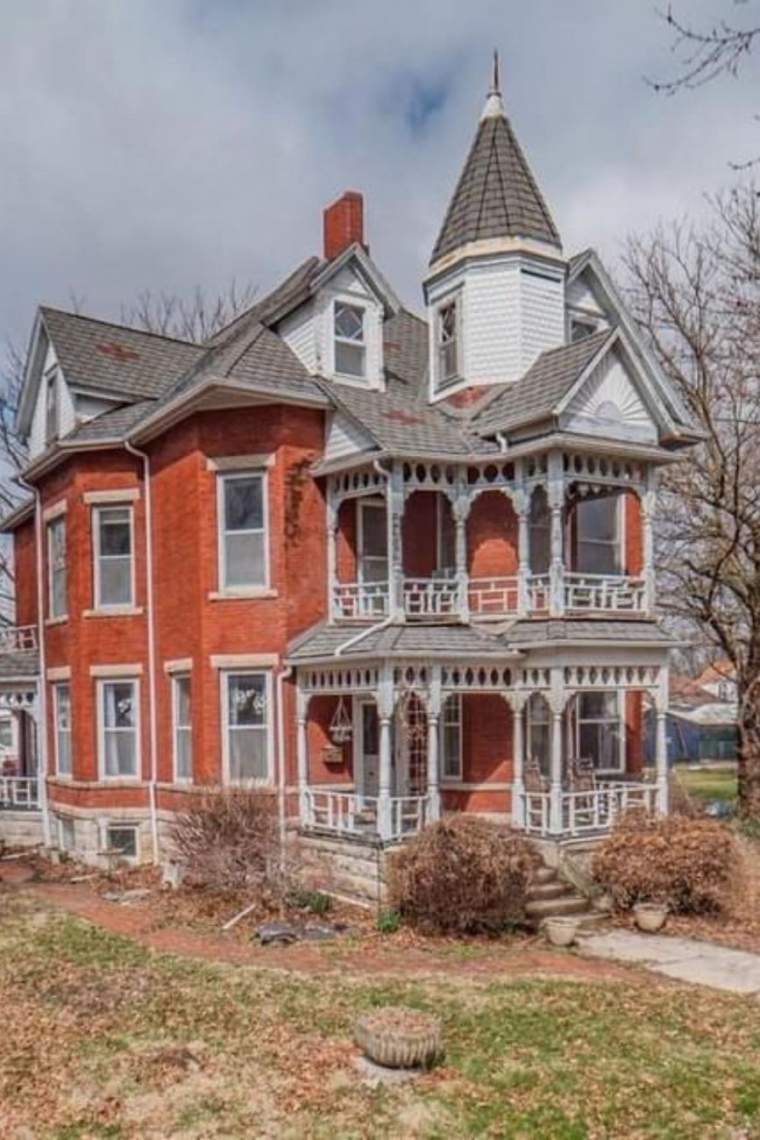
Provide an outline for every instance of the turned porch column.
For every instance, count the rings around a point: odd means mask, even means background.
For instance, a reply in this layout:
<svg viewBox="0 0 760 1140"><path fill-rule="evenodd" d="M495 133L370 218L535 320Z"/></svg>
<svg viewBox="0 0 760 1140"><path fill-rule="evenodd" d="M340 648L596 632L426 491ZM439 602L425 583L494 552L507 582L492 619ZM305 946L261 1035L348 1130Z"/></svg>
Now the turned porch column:
<svg viewBox="0 0 760 1140"><path fill-rule="evenodd" d="M392 838L392 733L391 728L394 709L394 688L392 675L386 667L378 687L377 700L379 731L379 762L378 785L377 827L380 838L387 841Z"/></svg>
<svg viewBox="0 0 760 1140"><path fill-rule="evenodd" d="M439 819L441 814L440 781L439 730L442 700L441 693L441 667L435 664L431 669L431 676L426 704L427 718L427 796L428 800L427 819L432 822Z"/></svg>
<svg viewBox="0 0 760 1140"><path fill-rule="evenodd" d="M459 596L459 613L461 620L465 622L469 620L469 579L467 549L467 537L466 526L472 503L465 485L460 487L457 496L452 502L452 512L455 529L455 570Z"/></svg>
<svg viewBox="0 0 760 1140"><path fill-rule="evenodd" d="M513 505L517 516L518 528L518 597L517 608L519 616L527 616L531 611L530 590L530 577L531 573L530 558L530 531L529 527L530 513L530 494L526 491L519 491L513 497Z"/></svg>
<svg viewBox="0 0 760 1140"><path fill-rule="evenodd" d="M565 484L562 452L554 451L549 454L548 466L547 498L550 515L550 566L549 570L550 586L549 613L554 617L563 615L565 608L564 583L563 516L565 500Z"/></svg>
<svg viewBox="0 0 760 1140"><path fill-rule="evenodd" d="M402 522L405 505L402 465L395 461L387 477L386 488L387 521L388 531L387 545L388 549L388 616L396 621L403 621L405 616L402 532Z"/></svg>
<svg viewBox="0 0 760 1140"><path fill-rule="evenodd" d="M307 793L308 785L308 734L307 736L309 695L298 688L296 698L297 732L297 775L299 806L299 818L301 823L309 823L309 809Z"/></svg>
<svg viewBox="0 0 760 1140"><path fill-rule="evenodd" d="M525 749L523 716L528 697L526 693L514 692L506 694L507 701L510 706L512 715L512 766L513 770L511 816L513 826L517 828L524 828L525 824L524 781L524 755Z"/></svg>
<svg viewBox="0 0 760 1140"><path fill-rule="evenodd" d="M668 765L667 742L667 722L668 700L669 674L667 667L662 667L660 683L654 697L654 705L656 717L655 746L656 798L656 808L659 814L667 814L669 807Z"/></svg>
<svg viewBox="0 0 760 1140"><path fill-rule="evenodd" d="M549 794L549 831L554 834L560 834L563 829L562 795L563 791L563 756L562 729L563 715L569 695L564 688L563 672L561 668L551 668L551 688L548 697L548 703L551 713L550 787Z"/></svg>
<svg viewBox="0 0 760 1140"><path fill-rule="evenodd" d="M334 621L336 616L335 589L337 582L337 547L339 502L336 498L332 486L332 479L328 479L326 513L327 537L327 563L328 617L330 622Z"/></svg>
<svg viewBox="0 0 760 1140"><path fill-rule="evenodd" d="M647 487L641 499L642 555L644 586L644 608L647 613L654 614L656 602L656 582L654 562L654 543L653 528L657 497L657 470L651 465L647 471Z"/></svg>

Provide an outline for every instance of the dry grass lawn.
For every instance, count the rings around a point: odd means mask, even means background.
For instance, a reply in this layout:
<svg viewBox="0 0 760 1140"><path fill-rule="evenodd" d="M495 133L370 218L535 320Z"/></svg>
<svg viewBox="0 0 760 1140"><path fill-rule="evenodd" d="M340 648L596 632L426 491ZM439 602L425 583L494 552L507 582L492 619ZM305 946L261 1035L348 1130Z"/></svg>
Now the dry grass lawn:
<svg viewBox="0 0 760 1140"><path fill-rule="evenodd" d="M409 982L341 976L294 976L271 970L205 964L154 953L52 909L26 893L0 896L0 1007L4 1026L0 1043L0 1130L3 1140L205 1140L209 1138L449 1138L476 1136L550 1138L653 1137L760 1137L760 1005L752 1001L659 983L632 973L630 981L588 983L564 980L478 981L454 977ZM370 1089L357 1079L350 1026L357 1011L398 1001L440 1014L446 1027L447 1055L441 1068L401 1088Z"/></svg>

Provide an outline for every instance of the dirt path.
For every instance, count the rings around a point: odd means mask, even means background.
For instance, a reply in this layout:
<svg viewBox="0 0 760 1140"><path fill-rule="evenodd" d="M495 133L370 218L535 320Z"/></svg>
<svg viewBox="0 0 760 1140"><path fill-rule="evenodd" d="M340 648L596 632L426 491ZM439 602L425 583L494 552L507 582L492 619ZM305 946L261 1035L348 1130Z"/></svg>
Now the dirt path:
<svg viewBox="0 0 760 1140"><path fill-rule="evenodd" d="M447 976L485 980L531 977L558 977L589 981L633 980L637 973L627 966L587 959L543 949L539 944L521 943L457 959L452 953L397 944L389 937L387 948L371 941L355 949L330 943L330 950L314 944L297 943L293 945L264 947L243 942L221 934L202 934L182 926L156 926L157 913L150 905L115 903L104 900L88 884L33 882L31 869L18 863L2 865L2 882L9 887L29 892L32 896L113 933L127 937L152 950L200 960L310 974L348 973L356 976L381 975L404 978L418 976Z"/></svg>

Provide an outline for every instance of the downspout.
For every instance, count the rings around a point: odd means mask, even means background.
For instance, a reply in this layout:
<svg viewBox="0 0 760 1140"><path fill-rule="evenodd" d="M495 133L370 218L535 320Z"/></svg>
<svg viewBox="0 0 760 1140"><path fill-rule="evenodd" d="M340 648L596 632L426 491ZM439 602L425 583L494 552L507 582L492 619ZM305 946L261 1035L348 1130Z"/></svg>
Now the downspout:
<svg viewBox="0 0 760 1140"><path fill-rule="evenodd" d="M149 710L150 728L150 763L149 802L154 861L157 865L160 860L160 852L157 810L157 755L158 751L157 728L156 671L154 592L153 572L152 505L150 461L148 454L136 448L129 440L124 440L124 446L127 451L142 461L145 498L146 565L146 598L148 637Z"/></svg>
<svg viewBox="0 0 760 1140"><path fill-rule="evenodd" d="M293 675L293 667L289 664L277 674L277 742L278 764L277 784L278 816L281 870L285 867L286 822L286 773L285 750L284 697L283 688L284 682L291 679Z"/></svg>
<svg viewBox="0 0 760 1140"><path fill-rule="evenodd" d="M45 606L43 545L42 504L39 489L27 483L19 476L16 481L35 496L36 573L37 577L37 604L38 610L37 633L40 677L39 694L39 707L40 721L37 744L39 769L38 774L38 786L42 816L44 844L46 848L51 848L51 832L49 806L47 791L48 755L47 687L44 612Z"/></svg>

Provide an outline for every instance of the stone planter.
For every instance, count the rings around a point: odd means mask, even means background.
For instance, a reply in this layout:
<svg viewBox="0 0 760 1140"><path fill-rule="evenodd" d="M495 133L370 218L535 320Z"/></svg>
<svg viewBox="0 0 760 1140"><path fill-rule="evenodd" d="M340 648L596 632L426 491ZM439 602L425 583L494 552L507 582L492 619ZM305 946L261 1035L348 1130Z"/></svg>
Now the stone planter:
<svg viewBox="0 0 760 1140"><path fill-rule="evenodd" d="M546 917L543 924L543 930L549 942L553 945L559 947L567 947L575 943L579 925L579 919L573 916Z"/></svg>
<svg viewBox="0 0 760 1140"><path fill-rule="evenodd" d="M667 906L661 904L647 903L639 903L633 907L636 924L641 931L649 933L656 933L664 926L668 912Z"/></svg>
<svg viewBox="0 0 760 1140"><path fill-rule="evenodd" d="M441 1026L438 1019L430 1015L402 1007L387 1007L359 1017L354 1028L354 1040L370 1060L384 1067L398 1069L429 1068L442 1053L442 1041Z"/></svg>

